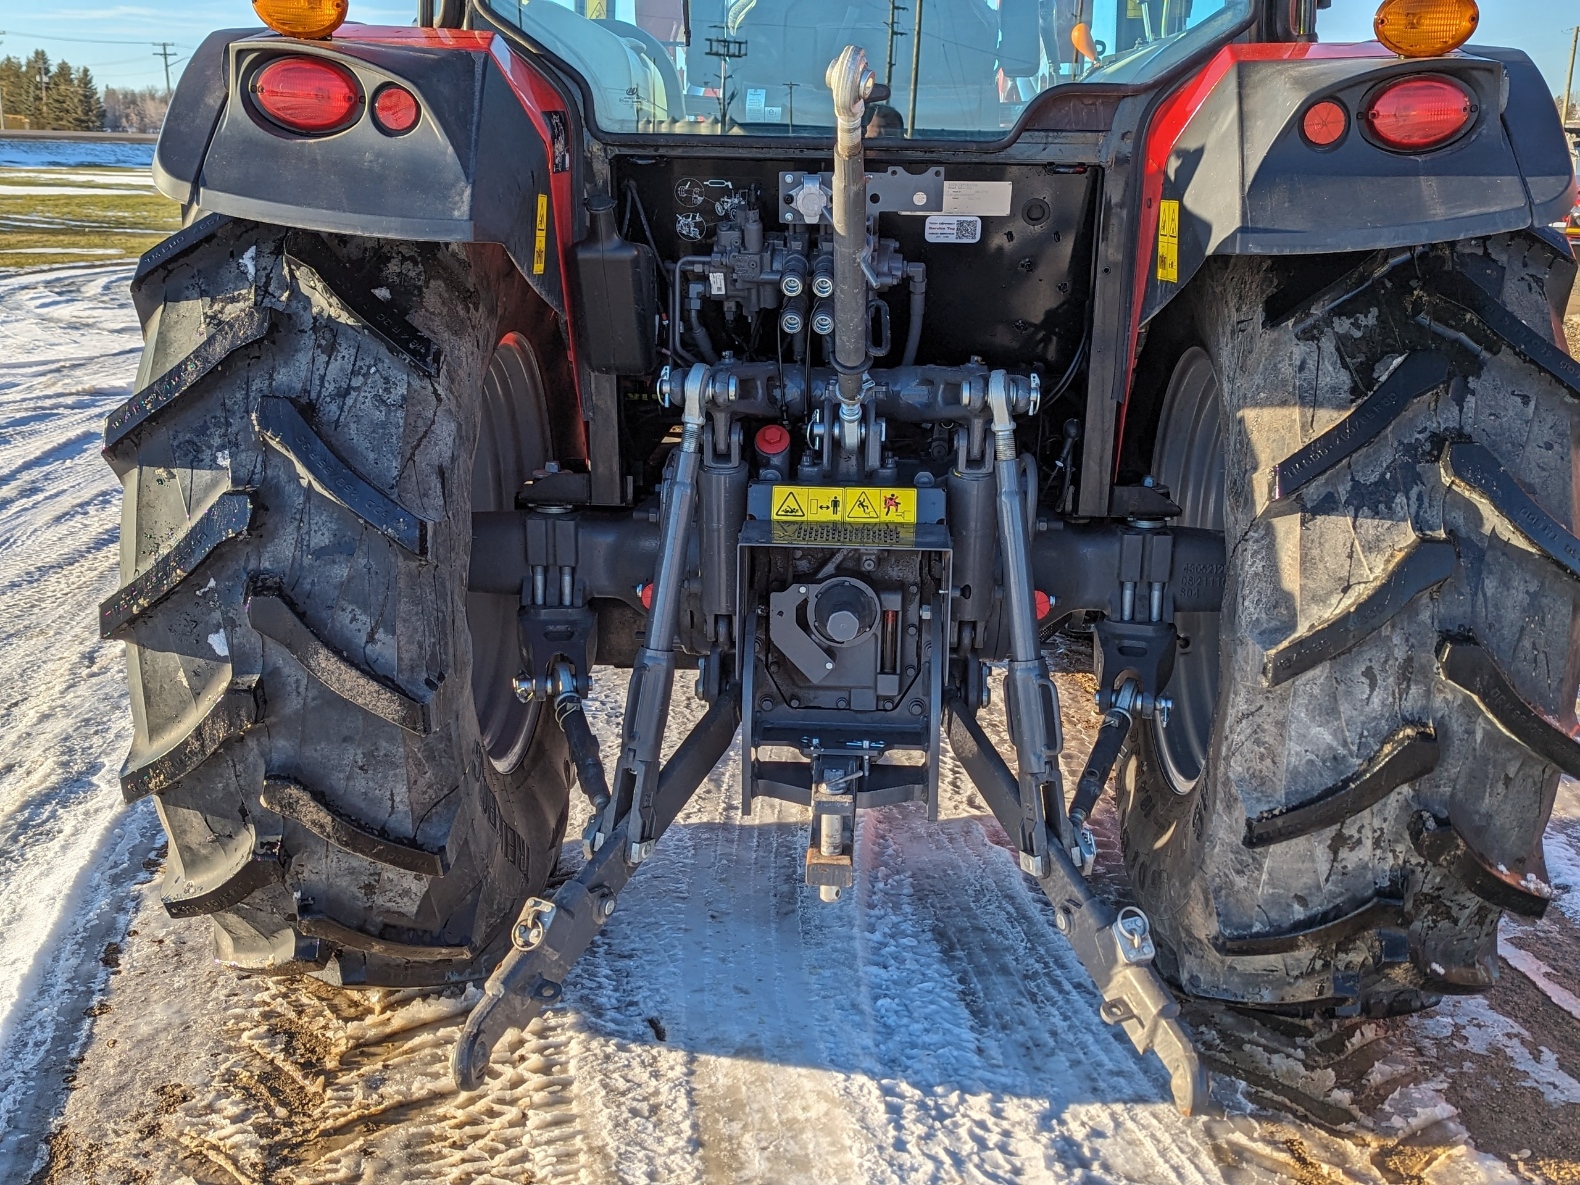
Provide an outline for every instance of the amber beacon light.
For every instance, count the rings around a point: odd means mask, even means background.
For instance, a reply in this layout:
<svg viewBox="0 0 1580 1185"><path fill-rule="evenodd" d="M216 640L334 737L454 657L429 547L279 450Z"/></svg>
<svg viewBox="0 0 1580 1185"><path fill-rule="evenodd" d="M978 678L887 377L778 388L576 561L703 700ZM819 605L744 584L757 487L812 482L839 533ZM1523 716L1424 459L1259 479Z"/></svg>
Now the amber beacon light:
<svg viewBox="0 0 1580 1185"><path fill-rule="evenodd" d="M269 28L282 35L305 39L326 39L346 20L349 0L253 0L253 7L258 16Z"/></svg>
<svg viewBox="0 0 1580 1185"><path fill-rule="evenodd" d="M1463 45L1474 33L1479 22L1479 10L1474 0L1383 0L1374 19L1374 28L1377 39L1392 52L1407 58L1431 57L1449 53Z"/></svg>

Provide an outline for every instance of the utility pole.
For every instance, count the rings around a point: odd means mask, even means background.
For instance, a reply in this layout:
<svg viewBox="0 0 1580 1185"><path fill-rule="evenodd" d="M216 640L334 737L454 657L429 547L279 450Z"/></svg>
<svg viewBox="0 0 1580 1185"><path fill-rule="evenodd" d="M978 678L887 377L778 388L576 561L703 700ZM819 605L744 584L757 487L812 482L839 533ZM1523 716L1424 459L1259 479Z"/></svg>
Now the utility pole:
<svg viewBox="0 0 1580 1185"><path fill-rule="evenodd" d="M727 112L730 100L727 88L728 70L729 61L744 58L747 54L748 44L745 40L726 38L707 38L705 55L720 59L719 105L720 109L720 134L726 130L727 120Z"/></svg>
<svg viewBox="0 0 1580 1185"><path fill-rule="evenodd" d="M885 66L885 73L881 81L887 85L893 86L894 56L896 38L906 36L904 32L897 30L899 14L910 10L906 6L899 4L897 0L890 0L890 8Z"/></svg>
<svg viewBox="0 0 1580 1185"><path fill-rule="evenodd" d="M908 115L905 132L907 138L914 138L919 86L919 71L922 41L923 0L915 0L915 20L911 61L911 70Z"/></svg>
<svg viewBox="0 0 1580 1185"><path fill-rule="evenodd" d="M791 135L794 131L794 116L793 93L797 86L802 84L792 81L787 81L783 84L786 88L788 96L788 130Z"/></svg>
<svg viewBox="0 0 1580 1185"><path fill-rule="evenodd" d="M1577 46L1580 46L1580 25L1572 30L1571 48L1566 75L1566 80L1562 106L1561 122L1566 128L1569 120L1575 63Z"/></svg>
<svg viewBox="0 0 1580 1185"><path fill-rule="evenodd" d="M175 55L173 43L167 42L156 42L151 43L159 47L152 56L161 57L163 61L165 80L165 89L167 99L171 96L170 70L171 60Z"/></svg>

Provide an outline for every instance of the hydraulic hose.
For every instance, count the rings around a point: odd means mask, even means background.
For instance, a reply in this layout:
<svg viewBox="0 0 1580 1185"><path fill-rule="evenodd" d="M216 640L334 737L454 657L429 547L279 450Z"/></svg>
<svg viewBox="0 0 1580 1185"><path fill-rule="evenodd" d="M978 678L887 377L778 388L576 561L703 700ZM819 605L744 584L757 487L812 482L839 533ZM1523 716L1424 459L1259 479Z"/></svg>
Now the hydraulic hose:
<svg viewBox="0 0 1580 1185"><path fill-rule="evenodd" d="M919 349L925 310L926 278L926 264L914 263L907 266L909 281L909 323L901 363L905 367L913 366Z"/></svg>
<svg viewBox="0 0 1580 1185"><path fill-rule="evenodd" d="M698 354L704 362L710 365L716 364L718 360L717 354L713 347L710 336L700 320L700 309L691 309L688 315L689 325Z"/></svg>

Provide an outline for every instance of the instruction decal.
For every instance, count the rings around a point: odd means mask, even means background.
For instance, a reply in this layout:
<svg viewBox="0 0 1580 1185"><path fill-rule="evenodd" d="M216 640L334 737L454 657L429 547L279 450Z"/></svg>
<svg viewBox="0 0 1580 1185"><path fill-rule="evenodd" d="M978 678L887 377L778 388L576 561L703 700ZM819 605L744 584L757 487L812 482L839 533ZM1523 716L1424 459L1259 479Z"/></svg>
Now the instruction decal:
<svg viewBox="0 0 1580 1185"><path fill-rule="evenodd" d="M982 225L980 217L970 216L933 215L926 218L924 237L927 242L938 243L975 243L980 242Z"/></svg>
<svg viewBox="0 0 1580 1185"><path fill-rule="evenodd" d="M1178 283L1179 257L1178 253L1180 205L1179 200L1165 199L1160 202L1157 251L1157 277L1160 282Z"/></svg>
<svg viewBox="0 0 1580 1185"><path fill-rule="evenodd" d="M946 180L944 182L943 213L947 215L972 215L982 217L1001 217L1010 214L1013 185L1007 181Z"/></svg>
<svg viewBox="0 0 1580 1185"><path fill-rule="evenodd" d="M546 253L546 235L549 203L547 194L539 194L537 198L535 236L532 271L534 275L542 275L545 269Z"/></svg>
<svg viewBox="0 0 1580 1185"><path fill-rule="evenodd" d="M812 523L858 523L884 525L914 524L917 520L917 491L913 488L885 487L843 487L788 485L774 485L771 498L771 514L773 522Z"/></svg>

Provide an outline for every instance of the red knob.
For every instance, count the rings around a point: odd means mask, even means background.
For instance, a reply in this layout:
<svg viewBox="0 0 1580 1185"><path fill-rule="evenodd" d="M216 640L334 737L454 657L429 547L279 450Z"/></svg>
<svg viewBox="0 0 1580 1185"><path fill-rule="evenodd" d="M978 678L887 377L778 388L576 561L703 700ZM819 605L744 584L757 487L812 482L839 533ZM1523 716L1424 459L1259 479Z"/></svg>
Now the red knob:
<svg viewBox="0 0 1580 1185"><path fill-rule="evenodd" d="M1044 620L1049 614L1053 605L1053 601L1048 594L1037 589L1034 593L1034 601L1036 617L1038 621Z"/></svg>
<svg viewBox="0 0 1580 1185"><path fill-rule="evenodd" d="M640 601L644 609L651 610L653 595L653 584L649 582L638 586L637 591Z"/></svg>
<svg viewBox="0 0 1580 1185"><path fill-rule="evenodd" d="M769 424L758 430L755 439L756 450L766 459L779 457L788 451L791 439L789 431L781 424Z"/></svg>

